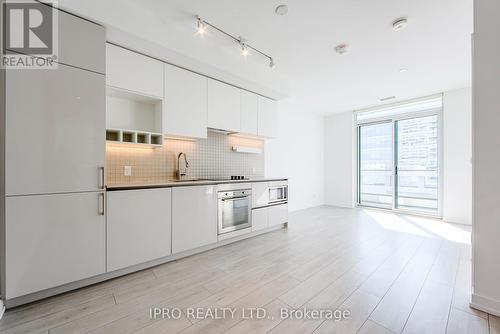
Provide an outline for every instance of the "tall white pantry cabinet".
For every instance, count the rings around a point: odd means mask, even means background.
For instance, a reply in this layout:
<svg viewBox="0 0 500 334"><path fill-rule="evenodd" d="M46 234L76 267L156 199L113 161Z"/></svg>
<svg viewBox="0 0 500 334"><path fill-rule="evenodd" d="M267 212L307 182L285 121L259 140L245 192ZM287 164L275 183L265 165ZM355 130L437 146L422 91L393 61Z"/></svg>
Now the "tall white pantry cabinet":
<svg viewBox="0 0 500 334"><path fill-rule="evenodd" d="M59 63L57 69L20 70L3 70L1 80L1 89L5 104L1 107L2 126L0 130L1 146L1 203L2 207L1 228L1 296L8 303L10 299L105 273L105 177L104 173L105 155L105 32L103 27L67 13L59 11Z"/></svg>

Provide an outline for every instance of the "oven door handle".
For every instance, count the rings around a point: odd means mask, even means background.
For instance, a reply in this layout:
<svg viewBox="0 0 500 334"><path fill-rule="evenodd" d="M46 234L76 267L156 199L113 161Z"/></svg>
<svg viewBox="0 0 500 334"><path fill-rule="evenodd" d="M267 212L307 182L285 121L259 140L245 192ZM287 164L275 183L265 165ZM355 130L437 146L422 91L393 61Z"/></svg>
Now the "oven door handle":
<svg viewBox="0 0 500 334"><path fill-rule="evenodd" d="M239 199L248 198L251 196L236 196L238 197L225 198L219 199L222 201L236 200Z"/></svg>

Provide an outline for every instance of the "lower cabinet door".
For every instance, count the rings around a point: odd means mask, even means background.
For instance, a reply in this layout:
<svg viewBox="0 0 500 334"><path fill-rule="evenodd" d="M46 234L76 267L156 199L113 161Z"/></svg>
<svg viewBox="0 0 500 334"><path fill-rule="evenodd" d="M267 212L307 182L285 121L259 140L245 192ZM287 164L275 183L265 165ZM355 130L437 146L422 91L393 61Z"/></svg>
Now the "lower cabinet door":
<svg viewBox="0 0 500 334"><path fill-rule="evenodd" d="M283 224L288 222L288 204L280 204L282 205L277 205L268 207L269 211L268 216L269 227L278 225Z"/></svg>
<svg viewBox="0 0 500 334"><path fill-rule="evenodd" d="M140 190L108 191L107 196L107 271L112 271L171 255L171 189L144 189Z"/></svg>
<svg viewBox="0 0 500 334"><path fill-rule="evenodd" d="M6 197L6 281L6 298L10 299L97 275L105 272L105 235L104 192L90 192L86 193L76 193Z"/></svg>
<svg viewBox="0 0 500 334"><path fill-rule="evenodd" d="M175 187L172 191L172 252L177 253L217 242L217 192L215 186L192 186L188 187Z"/></svg>
<svg viewBox="0 0 500 334"><path fill-rule="evenodd" d="M252 231L256 231L264 229L268 227L268 209L269 208L265 207L263 208L253 209L252 212Z"/></svg>

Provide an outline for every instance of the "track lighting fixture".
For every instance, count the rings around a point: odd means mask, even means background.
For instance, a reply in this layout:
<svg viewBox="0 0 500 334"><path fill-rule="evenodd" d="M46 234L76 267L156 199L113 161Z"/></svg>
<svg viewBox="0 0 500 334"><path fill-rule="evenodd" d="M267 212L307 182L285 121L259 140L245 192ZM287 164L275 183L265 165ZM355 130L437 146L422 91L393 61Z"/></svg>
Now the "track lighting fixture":
<svg viewBox="0 0 500 334"><path fill-rule="evenodd" d="M267 54L263 52L248 44L243 37L236 37L215 26L196 15L197 25L197 29L198 33L202 36L206 34L209 27L230 38L237 43L240 47L242 56L248 56L251 50L252 50L264 57L269 59L269 66L272 70L276 67L276 63L275 63L273 58Z"/></svg>

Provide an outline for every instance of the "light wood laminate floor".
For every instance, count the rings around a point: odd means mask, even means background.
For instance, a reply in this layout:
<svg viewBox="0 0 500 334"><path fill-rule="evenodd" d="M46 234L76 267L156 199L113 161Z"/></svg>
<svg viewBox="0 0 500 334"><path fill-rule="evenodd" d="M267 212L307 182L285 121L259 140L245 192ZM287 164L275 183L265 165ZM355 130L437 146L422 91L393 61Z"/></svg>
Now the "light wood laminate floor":
<svg viewBox="0 0 500 334"><path fill-rule="evenodd" d="M7 311L0 323L0 333L229 333L333 333L500 333L500 319L469 308L471 258L470 235L467 228L432 220L371 210L319 207L291 213L288 228L273 232L102 283ZM195 319L187 316L186 309L195 307L206 308L236 308L263 307L270 316L260 320L243 318L238 310L234 316L223 319ZM351 311L349 319L340 321L327 320L281 319L280 309L303 309L338 309ZM182 308L184 312L178 320L150 319L150 307Z"/></svg>

